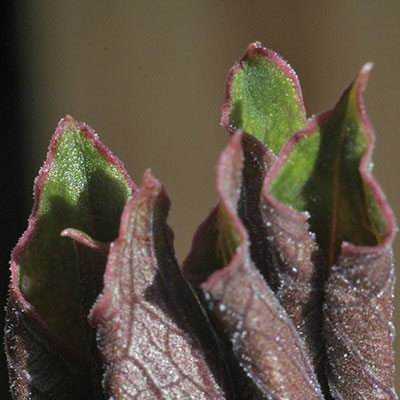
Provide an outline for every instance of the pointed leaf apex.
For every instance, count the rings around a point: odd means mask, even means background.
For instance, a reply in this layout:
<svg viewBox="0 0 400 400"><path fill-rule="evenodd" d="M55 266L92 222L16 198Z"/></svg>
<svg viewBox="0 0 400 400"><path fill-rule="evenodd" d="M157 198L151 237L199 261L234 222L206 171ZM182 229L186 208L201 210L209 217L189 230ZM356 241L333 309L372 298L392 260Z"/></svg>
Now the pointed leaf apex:
<svg viewBox="0 0 400 400"><path fill-rule="evenodd" d="M35 309L37 319L47 324L50 329L80 349L81 333L73 327L79 325L75 320L80 318L79 313L77 278L74 273L76 260L74 247L72 243L60 237L60 233L64 231L62 236L69 236L81 243L95 245L91 237L101 242L107 242L113 240L118 231L119 219L124 205L135 189L135 185L127 174L121 162L108 151L91 128L68 115L61 119L51 140L46 160L35 182L35 204L29 220L28 228L20 240L11 257L11 292L13 297L24 311ZM107 204L102 200L107 195ZM78 230L64 230L72 227Z"/></svg>
<svg viewBox="0 0 400 400"><path fill-rule="evenodd" d="M161 182L157 179L150 168L145 171L142 181L142 186L145 187L150 190L157 191L157 192L161 190L162 186Z"/></svg>
<svg viewBox="0 0 400 400"><path fill-rule="evenodd" d="M279 202L287 205L298 211L308 211L311 215L309 228L313 231L329 265L333 264L341 250L349 252L374 252L392 241L394 233L394 218L381 190L371 174L371 158L375 136L364 107L363 95L373 63L366 63L350 86L345 91L334 108L310 120L302 131L297 132L285 145L278 160L271 171L265 182L264 192L267 197L272 194Z"/></svg>
<svg viewBox="0 0 400 400"><path fill-rule="evenodd" d="M349 89L354 92L357 111L363 128L368 140L368 145L360 162L359 170L363 180L367 183L371 196L373 202L380 215L381 223L381 227L380 234L381 240L376 246L362 246L346 241L342 243L341 249L343 255L350 255L354 253L367 253L378 252L391 244L394 238L397 228L393 212L386 199L385 195L379 185L374 178L371 173L372 166L371 159L375 141L375 133L366 113L363 96L363 92L365 91L371 71L374 66L374 62L368 62L364 64L355 80L352 84Z"/></svg>
<svg viewBox="0 0 400 400"><path fill-rule="evenodd" d="M248 45L247 49L246 54L248 58L254 58L254 57L257 53L257 49L262 49L263 46L259 40Z"/></svg>
<svg viewBox="0 0 400 400"><path fill-rule="evenodd" d="M301 106L304 113L304 119L306 119L306 114L303 102L301 89L298 77L294 70L279 54L274 51L264 47L260 41L257 41L250 44L247 48L246 52L242 58L238 63L248 60L254 59L257 55L261 55L269 60L291 80L294 86L297 93L298 97L301 101Z"/></svg>
<svg viewBox="0 0 400 400"><path fill-rule="evenodd" d="M361 71L365 71L369 73L371 71L374 66L374 62L368 61L370 62L365 63L364 66L363 66Z"/></svg>
<svg viewBox="0 0 400 400"><path fill-rule="evenodd" d="M298 130L303 128L306 120L306 115L300 86L297 76L291 67L276 53L262 46L261 42L254 42L249 45L243 57L232 68L227 79L225 101L222 112L221 125L231 133L234 133L237 129L241 129L255 137L268 147L275 155L279 155L282 146L291 135Z"/></svg>
<svg viewBox="0 0 400 400"><path fill-rule="evenodd" d="M351 88L356 91L358 103L362 105L363 103L362 95L367 85L371 71L374 66L374 62L366 62L368 63L364 64L356 78L354 82L352 83Z"/></svg>
<svg viewBox="0 0 400 400"><path fill-rule="evenodd" d="M27 229L11 255L11 275L10 294L7 312L6 344L8 353L10 377L14 398L20 398L19 393L29 393L28 397L53 398L94 398L91 391L98 391L89 384L83 387L96 374L91 370L90 359L91 345L94 333L87 323L86 313L101 290L104 268L108 252L108 242L114 240L118 232L120 218L124 205L135 190L135 186L124 169L122 163L108 151L91 128L68 115L60 121L50 142L46 160L35 182L35 201ZM67 239L63 236L71 237L75 242Z"/></svg>

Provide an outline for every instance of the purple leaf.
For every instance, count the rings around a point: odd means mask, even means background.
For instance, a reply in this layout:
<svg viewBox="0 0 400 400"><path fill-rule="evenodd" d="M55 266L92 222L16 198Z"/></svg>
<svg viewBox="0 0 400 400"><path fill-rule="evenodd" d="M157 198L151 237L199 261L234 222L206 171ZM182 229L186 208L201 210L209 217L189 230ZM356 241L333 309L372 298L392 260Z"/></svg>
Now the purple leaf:
<svg viewBox="0 0 400 400"><path fill-rule="evenodd" d="M250 387L241 388L238 381L236 388L238 398L259 398L322 399L322 395L311 365L302 347L302 342L294 326L255 266L250 256L247 233L237 214L238 203L242 186L243 151L242 146L242 133L236 133L223 153L218 164L217 177L217 188L220 199L220 203L201 227L195 237L192 250L185 262L184 273L189 280L200 283L213 318L224 327L220 332L225 341L230 341L236 361L244 370L255 386L253 394L249 394Z"/></svg>
<svg viewBox="0 0 400 400"><path fill-rule="evenodd" d="M340 256L329 277L326 289L325 320L325 331L328 362L326 370L331 391L334 399L380 399L393 400L397 398L394 388L394 374L392 345L394 336L394 328L392 322L392 312L393 288L394 280L390 239L378 247L362 247L344 243Z"/></svg>
<svg viewBox="0 0 400 400"><path fill-rule="evenodd" d="M83 357L72 348L67 345L50 331L30 308L24 306L24 309L18 301L10 300L7 307L7 324L5 334L5 346L9 367L10 389L14 399L49 400L58 399L69 400L102 399L94 394L94 389L90 383L93 365L87 357Z"/></svg>
<svg viewBox="0 0 400 400"><path fill-rule="evenodd" d="M244 155L242 175L242 183L237 212L248 233L251 258L271 288L275 293L277 298L288 314L304 342L306 352L319 374L323 373L322 358L323 344L319 337L322 327L322 301L323 273L321 255L313 237L309 234L305 216L287 209L269 195L265 198L262 190L264 177L276 159L259 141L244 133L242 143Z"/></svg>
<svg viewBox="0 0 400 400"><path fill-rule="evenodd" d="M257 250L260 254L263 248L268 254L267 262L257 264L262 272L266 275L279 301L290 317L304 343L306 353L310 359L322 384L325 380L324 375L323 357L324 343L321 339L322 323L322 301L324 281L326 277L325 265L322 259L321 252L315 240L315 235L309 232L308 213L301 213L287 207L275 199L269 191L269 176L265 182L261 203L265 233L259 240L260 245Z"/></svg>
<svg viewBox="0 0 400 400"><path fill-rule="evenodd" d="M125 209L122 217L119 237L112 245L106 269L104 291L91 312L92 325L98 330L99 344L104 358L105 368L104 383L107 396L114 399L183 399L187 398L210 399L227 399L225 368L216 340L205 313L193 291L183 279L173 253L171 232L165 222L170 203L159 181L149 171L144 175L142 187L135 193Z"/></svg>

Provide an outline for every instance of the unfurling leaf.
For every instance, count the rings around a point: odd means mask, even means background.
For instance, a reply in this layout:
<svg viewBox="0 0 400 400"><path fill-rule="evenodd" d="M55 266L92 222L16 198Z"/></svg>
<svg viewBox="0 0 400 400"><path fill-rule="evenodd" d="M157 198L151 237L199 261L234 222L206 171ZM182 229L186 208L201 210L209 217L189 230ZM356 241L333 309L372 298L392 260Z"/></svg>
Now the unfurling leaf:
<svg viewBox="0 0 400 400"><path fill-rule="evenodd" d="M80 272L96 271L97 279L103 275L105 266L105 256L100 264L85 267L80 261L85 257L85 250L79 251L77 260L74 244L71 240L60 235L65 228L79 229L99 241L106 242L111 241L117 236L120 216L125 205L134 188L121 163L103 146L89 127L67 116L60 123L51 141L47 159L39 174L35 186L35 205L26 231L12 254L10 296L7 313L6 344L13 394L16 398L33 399L89 399L95 389L89 383L97 366L91 353L91 343L94 333L87 322L87 304L82 303L81 292L87 292L84 286L90 279L81 279Z"/></svg>
<svg viewBox="0 0 400 400"><path fill-rule="evenodd" d="M322 356L323 344L319 336L322 326L322 284L323 272L319 250L313 239L309 234L305 216L285 212L278 203L272 204L273 199L264 199L262 193L263 181L287 139L291 137L295 131L304 127L306 117L299 83L296 75L289 65L275 53L262 47L259 42L249 45L245 55L232 69L227 80L226 98L222 115L222 125L231 132L232 128L230 121L242 121L233 125L246 130L250 134L263 142L266 147L246 133L243 136L244 163L242 175L243 179L238 210L238 214L248 233L252 258L292 320L305 344L305 350L312 361L319 375L323 374ZM260 209L260 198L264 206Z"/></svg>
<svg viewBox="0 0 400 400"><path fill-rule="evenodd" d="M170 203L160 183L149 171L144 175L142 187L136 191L123 213L119 235L111 248L106 270L104 291L91 312L91 321L98 331L100 346L105 362L105 372L104 379L107 397L115 399L226 399L227 380L224 362L217 345L216 338L208 322L206 315L192 289L183 278L174 256L171 233L165 222Z"/></svg>
<svg viewBox="0 0 400 400"><path fill-rule="evenodd" d="M368 183L360 173L360 164L364 155L362 170L365 175L369 170L372 141L371 129L367 124L365 115L359 115L364 112L361 97L361 90L366 81L370 67L367 63L355 82L344 94L335 108L331 111L323 114L309 122L304 130L296 134L288 143L281 158L276 167L278 171L271 183L271 194L280 201L299 211L307 210L310 214L310 228L315 234L328 264L332 265L337 257L342 243L346 241L358 245L378 245L386 229Z"/></svg>
<svg viewBox="0 0 400 400"><path fill-rule="evenodd" d="M324 343L321 339L322 323L322 302L324 278L325 273L320 250L315 242L315 236L308 231L307 214L295 212L287 208L272 198L269 192L264 191L262 201L262 209L265 227L264 248L268 248L270 264L263 267L269 269L270 283L276 294L277 298L290 317L304 343L305 351L312 362L320 381L324 386L324 370L323 359Z"/></svg>
<svg viewBox="0 0 400 400"><path fill-rule="evenodd" d="M233 137L220 158L217 173L217 188L220 199L220 203L203 225L199 229L194 241L193 248L184 265L184 272L188 279L200 282L213 319L223 326L221 334L225 340L231 342L236 363L242 367L255 386L253 396L248 393L249 385L244 388L240 387L240 382L236 382L236 395L240 398L258 398L323 399L311 365L302 347L302 342L285 311L278 302L251 259L246 231L238 216L237 211L242 181L243 156L242 143L242 135L239 131Z"/></svg>
<svg viewBox="0 0 400 400"><path fill-rule="evenodd" d="M323 255L327 282L325 289L324 320L327 361L325 368L331 393L335 399L396 399L393 388L393 356L391 348L393 338L392 317L393 272L391 252L391 244L394 233L394 221L390 210L378 186L371 176L371 158L374 136L364 109L362 95L372 64L367 64L354 82L345 92L334 109L309 121L306 127L289 140L265 182L265 198L284 213L300 218L300 212L308 211L310 230L315 233L316 241Z"/></svg>
<svg viewBox="0 0 400 400"><path fill-rule="evenodd" d="M374 135L365 113L362 96L372 64L367 64L333 109L307 121L299 82L291 67L276 54L256 42L250 45L242 59L232 68L228 77L221 124L232 136L220 158L217 169L218 204L197 231L191 251L180 270L174 254L172 231L166 222L170 202L160 182L148 170L137 190L118 160L107 151L90 128L68 116L61 121L51 141L48 156L35 184L35 204L27 229L11 257L11 279L5 337L12 396L17 400L151 400L155 399L238 400L398 400L393 387L393 343L392 304L394 278L391 246L395 231L394 217L379 187L370 173Z"/></svg>

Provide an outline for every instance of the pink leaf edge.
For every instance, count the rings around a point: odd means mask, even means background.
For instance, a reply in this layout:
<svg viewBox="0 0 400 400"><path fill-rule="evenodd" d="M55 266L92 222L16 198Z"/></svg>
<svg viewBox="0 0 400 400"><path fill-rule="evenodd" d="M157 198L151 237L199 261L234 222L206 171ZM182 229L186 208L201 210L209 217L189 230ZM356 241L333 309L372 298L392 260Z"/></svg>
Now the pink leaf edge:
<svg viewBox="0 0 400 400"><path fill-rule="evenodd" d="M298 103L303 114L304 122L306 121L306 112L303 100L301 87L296 73L290 65L280 56L275 52L262 46L261 42L257 41L250 44L247 48L245 53L242 57L231 69L227 78L225 90L225 100L222 109L222 114L220 123L222 127L229 131L232 135L237 130L229 124L229 112L231 101L231 91L232 81L236 72L241 69L243 63L256 54L260 54L269 60L291 80L294 86L297 96L300 101Z"/></svg>

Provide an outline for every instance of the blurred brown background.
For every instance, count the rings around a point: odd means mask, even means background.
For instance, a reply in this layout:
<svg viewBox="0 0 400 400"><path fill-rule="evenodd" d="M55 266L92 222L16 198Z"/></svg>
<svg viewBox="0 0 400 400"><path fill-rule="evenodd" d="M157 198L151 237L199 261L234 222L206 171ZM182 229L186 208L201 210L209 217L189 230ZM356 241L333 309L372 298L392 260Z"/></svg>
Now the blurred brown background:
<svg viewBox="0 0 400 400"><path fill-rule="evenodd" d="M266 46L277 51L294 67L300 79L309 116L332 107L342 92L366 61L375 61L375 66L366 95L366 106L377 135L374 173L383 188L396 214L400 215L399 165L400 65L400 1L286 1L168 0L146 1L36 1L16 2L15 13L19 91L19 121L22 137L22 158L28 167L18 178L24 184L18 193L30 199L32 182L46 155L48 142L60 118L67 113L91 125L99 134L103 142L122 160L135 182L139 185L143 173L149 166L163 183L172 201L170 222L175 232L178 258L182 260L189 249L194 231L216 201L215 184L215 165L228 136L219 125L226 76L233 63L240 58L250 42L260 40ZM397 296L396 325L399 331L400 296ZM399 260L399 239L394 250ZM396 362L400 366L400 350ZM400 384L400 368L396 376Z"/></svg>

